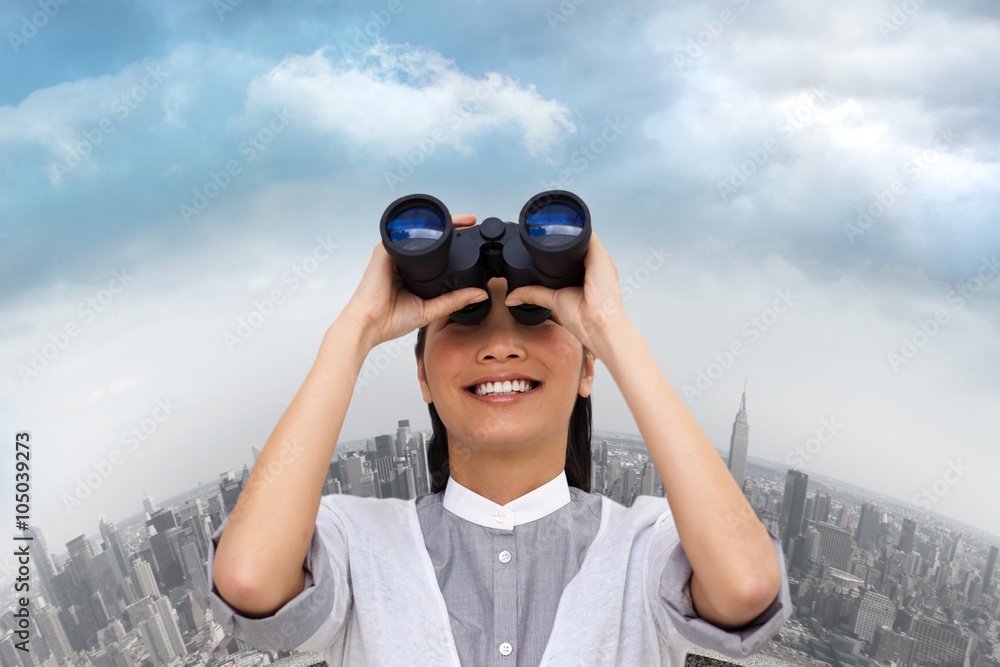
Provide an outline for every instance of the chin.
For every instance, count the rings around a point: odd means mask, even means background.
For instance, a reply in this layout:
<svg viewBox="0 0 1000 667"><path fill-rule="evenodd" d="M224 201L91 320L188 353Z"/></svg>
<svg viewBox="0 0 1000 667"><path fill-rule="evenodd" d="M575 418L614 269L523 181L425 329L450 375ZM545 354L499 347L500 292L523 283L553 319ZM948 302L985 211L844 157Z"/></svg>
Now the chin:
<svg viewBox="0 0 1000 667"><path fill-rule="evenodd" d="M471 442L476 449L487 448L497 448L510 449L528 447L530 443L537 442L545 437L544 433L527 428L512 428L508 425L499 425L495 429L479 428L463 433L459 440L463 442Z"/></svg>

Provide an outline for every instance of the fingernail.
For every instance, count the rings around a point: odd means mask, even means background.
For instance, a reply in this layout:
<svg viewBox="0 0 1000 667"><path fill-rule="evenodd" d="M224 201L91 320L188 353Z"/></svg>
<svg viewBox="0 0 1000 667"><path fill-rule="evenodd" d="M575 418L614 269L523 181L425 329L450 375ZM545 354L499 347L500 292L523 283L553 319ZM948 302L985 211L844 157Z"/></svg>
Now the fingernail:
<svg viewBox="0 0 1000 667"><path fill-rule="evenodd" d="M517 298L508 298L505 302L505 306L512 307L522 305L523 301Z"/></svg>
<svg viewBox="0 0 1000 667"><path fill-rule="evenodd" d="M480 294L470 299L468 303L469 305L482 302L488 299L490 297L486 294Z"/></svg>

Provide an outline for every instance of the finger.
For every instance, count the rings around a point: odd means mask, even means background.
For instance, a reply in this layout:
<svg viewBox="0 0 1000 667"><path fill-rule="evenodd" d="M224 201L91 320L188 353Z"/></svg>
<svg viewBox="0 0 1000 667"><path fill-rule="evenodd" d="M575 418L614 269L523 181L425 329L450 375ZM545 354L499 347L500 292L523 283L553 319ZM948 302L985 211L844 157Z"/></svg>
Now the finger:
<svg viewBox="0 0 1000 667"><path fill-rule="evenodd" d="M520 305L525 303L537 305L547 309L554 310L555 295L556 291L539 285L531 285L518 288L512 291L507 297L504 304L509 307Z"/></svg>
<svg viewBox="0 0 1000 667"><path fill-rule="evenodd" d="M463 229L474 226L476 223L476 216L471 214L461 214L457 215L452 215L452 220L453 226L457 229Z"/></svg>
<svg viewBox="0 0 1000 667"><path fill-rule="evenodd" d="M424 323L426 324L433 320L444 317L473 303L477 303L485 300L490 296L485 290L478 288L465 288L447 293L424 302Z"/></svg>
<svg viewBox="0 0 1000 667"><path fill-rule="evenodd" d="M592 232L590 241L588 243L588 250L587 255L585 258L585 265L587 260L594 258L596 259L596 255L607 255L609 254L601 242L596 233Z"/></svg>

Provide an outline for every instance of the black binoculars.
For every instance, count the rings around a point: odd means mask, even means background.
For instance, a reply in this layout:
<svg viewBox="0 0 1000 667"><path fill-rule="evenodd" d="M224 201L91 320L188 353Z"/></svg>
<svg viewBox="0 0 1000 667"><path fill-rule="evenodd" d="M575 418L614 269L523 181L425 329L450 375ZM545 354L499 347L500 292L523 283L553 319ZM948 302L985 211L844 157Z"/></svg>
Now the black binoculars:
<svg viewBox="0 0 1000 667"><path fill-rule="evenodd" d="M553 289L583 284L584 272L583 262L591 235L590 213L584 202L572 192L553 190L536 194L522 207L518 224L491 217L472 227L455 232L449 211L441 201L429 195L415 194L404 196L391 203L382 216L380 229L383 245L395 263L406 287L414 294L424 299L430 299L447 292L469 287L480 287L489 294L488 281L494 277L506 277L509 293L520 286L539 285ZM522 324L535 326L550 317L551 310L535 305L524 304L510 308L511 315ZM492 298L451 313L451 320L466 325L478 324L489 314Z"/></svg>

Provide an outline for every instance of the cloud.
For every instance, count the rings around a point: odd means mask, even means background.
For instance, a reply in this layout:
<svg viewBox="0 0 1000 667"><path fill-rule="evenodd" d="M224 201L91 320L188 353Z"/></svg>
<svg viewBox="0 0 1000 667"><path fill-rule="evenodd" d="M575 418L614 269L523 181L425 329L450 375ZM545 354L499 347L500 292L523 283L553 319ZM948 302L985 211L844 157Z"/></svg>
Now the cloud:
<svg viewBox="0 0 1000 667"><path fill-rule="evenodd" d="M334 60L322 48L309 55L288 55L277 67L253 80L247 94L247 108L282 106L308 121L316 132L341 138L357 149L394 155L422 146L449 145L463 153L472 152L470 141L489 133L514 134L532 159L546 159L563 138L576 130L566 105L542 97L533 86L523 87L515 79L492 71L479 78L463 73L454 62L431 50L379 42L357 57Z"/></svg>

